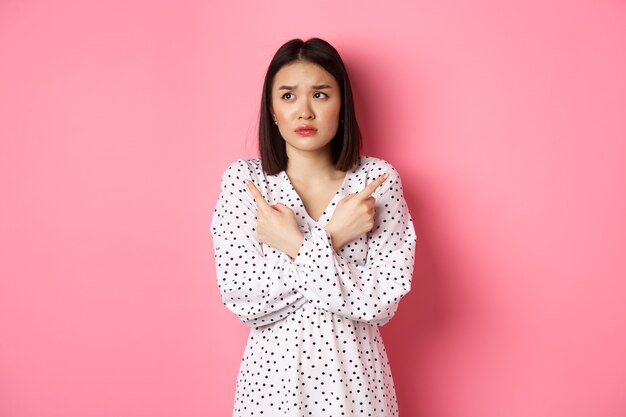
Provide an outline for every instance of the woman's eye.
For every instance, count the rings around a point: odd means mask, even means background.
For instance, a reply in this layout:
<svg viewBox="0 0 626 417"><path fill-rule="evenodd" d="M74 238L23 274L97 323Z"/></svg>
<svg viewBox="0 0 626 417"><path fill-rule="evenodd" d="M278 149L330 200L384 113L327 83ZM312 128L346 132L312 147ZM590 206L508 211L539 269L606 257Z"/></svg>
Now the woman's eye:
<svg viewBox="0 0 626 417"><path fill-rule="evenodd" d="M326 98L329 96L326 93L322 92L317 92L314 94L314 98Z"/></svg>
<svg viewBox="0 0 626 417"><path fill-rule="evenodd" d="M282 97L283 99L290 100L293 98L293 94L289 92L288 92L282 95Z"/></svg>

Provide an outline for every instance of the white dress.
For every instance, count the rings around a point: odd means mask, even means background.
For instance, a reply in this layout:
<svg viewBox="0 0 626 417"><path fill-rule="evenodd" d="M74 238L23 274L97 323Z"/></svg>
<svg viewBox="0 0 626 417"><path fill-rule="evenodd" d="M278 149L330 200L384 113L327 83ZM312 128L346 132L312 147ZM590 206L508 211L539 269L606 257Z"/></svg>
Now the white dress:
<svg viewBox="0 0 626 417"><path fill-rule="evenodd" d="M410 289L413 270L416 236L397 172L387 161L361 155L360 163L348 172L341 186L318 221L311 219L284 171L274 176L265 176L259 159L238 160L228 167L221 180L221 193L213 214L211 226L215 252L218 284L224 305L251 329L237 379L233 417L280 416L355 416L386 417L398 415L394 383L382 338L378 327L388 322L396 311L399 301ZM324 226L331 218L336 205L343 197L359 191L385 171L390 176L373 194L375 201L375 228L335 252ZM295 260L282 252L260 243L256 237L256 205L243 180L251 179L270 204L281 202L292 209L305 236L304 242Z"/></svg>

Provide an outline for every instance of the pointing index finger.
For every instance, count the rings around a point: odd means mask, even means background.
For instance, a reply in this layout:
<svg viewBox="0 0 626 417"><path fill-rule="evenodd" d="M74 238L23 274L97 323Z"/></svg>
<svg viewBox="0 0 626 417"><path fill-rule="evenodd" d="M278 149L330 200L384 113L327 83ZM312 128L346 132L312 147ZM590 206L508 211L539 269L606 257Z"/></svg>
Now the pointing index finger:
<svg viewBox="0 0 626 417"><path fill-rule="evenodd" d="M254 199L258 206L261 206L268 205L267 201L265 199L261 193L251 180L245 180L245 183L247 187L251 193Z"/></svg>
<svg viewBox="0 0 626 417"><path fill-rule="evenodd" d="M373 181L369 184L364 187L364 189L359 192L358 195L364 198L370 197L372 193L387 179L389 175L388 173L384 173L378 177Z"/></svg>

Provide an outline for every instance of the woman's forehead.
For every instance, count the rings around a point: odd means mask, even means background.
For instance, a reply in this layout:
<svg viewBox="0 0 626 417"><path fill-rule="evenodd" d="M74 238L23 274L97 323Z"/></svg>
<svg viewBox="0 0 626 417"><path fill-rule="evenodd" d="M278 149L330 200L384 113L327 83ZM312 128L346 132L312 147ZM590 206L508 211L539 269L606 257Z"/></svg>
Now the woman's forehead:
<svg viewBox="0 0 626 417"><path fill-rule="evenodd" d="M300 87L308 87L313 85L328 84L332 86L336 86L337 82L333 76L318 64L306 61L296 61L282 67L275 75L273 85L276 89L282 86L290 86L295 88Z"/></svg>

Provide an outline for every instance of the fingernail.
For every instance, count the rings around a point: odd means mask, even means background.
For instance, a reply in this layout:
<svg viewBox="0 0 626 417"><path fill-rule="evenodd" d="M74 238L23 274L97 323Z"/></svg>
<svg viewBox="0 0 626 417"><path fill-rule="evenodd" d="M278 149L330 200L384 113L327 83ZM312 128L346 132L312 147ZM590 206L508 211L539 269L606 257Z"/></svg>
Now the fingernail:
<svg viewBox="0 0 626 417"><path fill-rule="evenodd" d="M388 173L384 173L383 176L384 179L387 179L389 175Z"/></svg>

